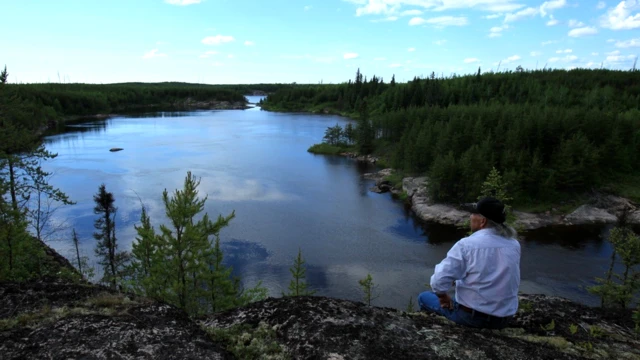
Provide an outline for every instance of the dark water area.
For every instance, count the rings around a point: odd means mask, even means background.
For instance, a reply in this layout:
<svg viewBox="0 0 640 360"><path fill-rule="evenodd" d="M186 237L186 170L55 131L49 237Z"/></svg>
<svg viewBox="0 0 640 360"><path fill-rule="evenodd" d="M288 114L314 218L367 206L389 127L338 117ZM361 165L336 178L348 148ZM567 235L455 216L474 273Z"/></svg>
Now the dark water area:
<svg viewBox="0 0 640 360"><path fill-rule="evenodd" d="M210 216L225 215L235 210L236 218L220 234L227 262L248 286L261 280L274 297L286 291L290 278L289 269L300 247L307 264L307 280L318 295L358 300L363 298L357 281L371 273L379 295L373 304L404 309L409 300L425 289L434 267L465 232L449 227L418 222L404 205L387 194L376 194L369 191L374 182L362 178L363 173L377 170L374 166L335 156L312 155L305 150L321 140L328 126L348 124L349 120L335 116L270 113L256 107L248 110L176 112L162 112L114 117L110 119L68 124L64 133L45 138L47 149L60 155L45 166L55 174L51 182L69 195L78 204L60 209L55 216L56 224L67 225L68 231L58 233L48 243L68 258L73 255L69 232L74 227L80 236L82 253L93 258L93 196L102 182L114 194L117 208L117 235L122 249L130 249L135 237L134 224L138 223L142 201L147 208L155 228L166 220L161 199L162 191L180 188L188 170L201 178L200 193L208 196L206 210ZM606 239L607 228L548 229L525 234L522 243L522 292L553 294L595 306L599 301L583 289L606 270L611 249ZM122 147L123 151L110 153L111 147ZM248 97L253 104L260 98Z"/></svg>

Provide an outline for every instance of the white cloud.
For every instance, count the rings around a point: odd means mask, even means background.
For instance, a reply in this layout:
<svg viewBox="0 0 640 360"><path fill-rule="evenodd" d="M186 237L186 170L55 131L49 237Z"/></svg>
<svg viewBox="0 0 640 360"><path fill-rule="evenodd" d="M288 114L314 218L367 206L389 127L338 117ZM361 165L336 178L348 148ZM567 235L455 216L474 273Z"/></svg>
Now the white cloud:
<svg viewBox="0 0 640 360"><path fill-rule="evenodd" d="M620 51L618 50L614 50L616 51L609 52L604 54L610 56L615 56L620 54Z"/></svg>
<svg viewBox="0 0 640 360"><path fill-rule="evenodd" d="M634 55L610 55L606 57L606 62L613 63L623 63L632 60L633 60L637 57Z"/></svg>
<svg viewBox="0 0 640 360"><path fill-rule="evenodd" d="M234 56L233 54L229 54L228 56L227 54L227 58L231 59L235 57Z"/></svg>
<svg viewBox="0 0 640 360"><path fill-rule="evenodd" d="M600 1L599 3L598 1L597 8L598 9L604 9L606 7L606 3L604 1Z"/></svg>
<svg viewBox="0 0 640 360"><path fill-rule="evenodd" d="M384 57L378 57L373 59L375 60L373 61L383 61L388 60Z"/></svg>
<svg viewBox="0 0 640 360"><path fill-rule="evenodd" d="M376 23L381 22L388 22L395 21L399 19L397 16L390 16L388 17L380 19L372 20L370 21Z"/></svg>
<svg viewBox="0 0 640 360"><path fill-rule="evenodd" d="M468 21L466 17L440 16L442 17L437 17L425 19L418 17L413 18L409 21L409 25L412 26L426 24L424 23L433 25L437 27L454 26L464 26L468 24Z"/></svg>
<svg viewBox="0 0 640 360"><path fill-rule="evenodd" d="M160 54L158 49L154 49L144 54L143 57L145 59L155 58L160 57L165 57L168 55L161 53Z"/></svg>
<svg viewBox="0 0 640 360"><path fill-rule="evenodd" d="M415 9L413 10L407 10L400 13L401 16L417 16L422 15L423 12L419 10L415 10Z"/></svg>
<svg viewBox="0 0 640 360"><path fill-rule="evenodd" d="M439 40L432 42L436 45L440 46L444 45L447 41L448 40L443 39L441 40Z"/></svg>
<svg viewBox="0 0 640 360"><path fill-rule="evenodd" d="M500 33L490 33L488 36L491 38L501 37L503 35Z"/></svg>
<svg viewBox="0 0 640 360"><path fill-rule="evenodd" d="M219 53L216 51L208 51L198 57L203 58L207 58L213 55L215 55Z"/></svg>
<svg viewBox="0 0 640 360"><path fill-rule="evenodd" d="M552 44L560 42L556 40L557 41L550 40L552 41L545 41L540 44L543 46L549 45Z"/></svg>
<svg viewBox="0 0 640 360"><path fill-rule="evenodd" d="M640 47L640 38L634 38L636 39L631 39L623 41L620 41L616 42L615 46L620 48L639 47Z"/></svg>
<svg viewBox="0 0 640 360"><path fill-rule="evenodd" d="M427 11L439 11L461 9L472 9L491 12L506 12L518 10L523 7L517 0L342 0L357 5L356 12L356 16L385 14L386 15L400 13L404 6L415 8L417 7Z"/></svg>
<svg viewBox="0 0 640 360"><path fill-rule="evenodd" d="M572 53L572 49L565 49L563 50L557 50L556 53L559 54L566 53L564 54L571 53Z"/></svg>
<svg viewBox="0 0 640 360"><path fill-rule="evenodd" d="M476 58L466 58L468 59L464 59L464 63L475 63L480 62L480 60Z"/></svg>
<svg viewBox="0 0 640 360"><path fill-rule="evenodd" d="M208 45L219 45L223 43L226 43L235 41L235 39L233 36L215 35L217 36L213 36L205 37L202 41L202 43Z"/></svg>
<svg viewBox="0 0 640 360"><path fill-rule="evenodd" d="M613 43L617 41L614 39L609 39L605 42L609 43Z"/></svg>
<svg viewBox="0 0 640 360"><path fill-rule="evenodd" d="M566 56L561 58L559 57L552 57L547 61L552 63L555 62L565 62L565 63L577 61L578 57L574 55L568 55Z"/></svg>
<svg viewBox="0 0 640 360"><path fill-rule="evenodd" d="M518 55L515 55L511 56L506 59L502 60L502 63L507 64L516 61L520 60L522 58Z"/></svg>
<svg viewBox="0 0 640 360"><path fill-rule="evenodd" d="M356 53L350 52L352 53L345 53L343 56L343 58L348 60L349 59L354 59L359 57L360 56Z"/></svg>
<svg viewBox="0 0 640 360"><path fill-rule="evenodd" d="M569 27L572 28L580 27L584 27L585 24L584 23L574 19L571 19L568 24Z"/></svg>
<svg viewBox="0 0 640 360"><path fill-rule="evenodd" d="M213 65L211 66L220 67L224 65L224 64L220 62L215 62L211 64Z"/></svg>
<svg viewBox="0 0 640 360"><path fill-rule="evenodd" d="M251 41L245 41L244 44L246 46L254 46L255 44L255 42Z"/></svg>
<svg viewBox="0 0 640 360"><path fill-rule="evenodd" d="M591 55L593 56L597 56L600 54L597 52L592 52Z"/></svg>
<svg viewBox="0 0 640 360"><path fill-rule="evenodd" d="M550 15L550 20L545 24L548 26L554 26L558 24L559 22L558 20L553 17L553 15Z"/></svg>
<svg viewBox="0 0 640 360"><path fill-rule="evenodd" d="M523 10L519 11L515 13L510 13L505 16L504 22L512 22L520 20L525 18L534 16L538 14L539 10L535 8L530 7Z"/></svg>
<svg viewBox="0 0 640 360"><path fill-rule="evenodd" d="M173 5L185 6L187 5L198 4L202 2L202 0L165 0L165 3Z"/></svg>
<svg viewBox="0 0 640 360"><path fill-rule="evenodd" d="M571 29L573 30L569 31L568 36L573 37L579 37L597 34L598 30L594 27L580 27L582 28Z"/></svg>
<svg viewBox="0 0 640 360"><path fill-rule="evenodd" d="M530 56L535 57L542 55L542 53L538 51L532 51L531 53L530 51Z"/></svg>
<svg viewBox="0 0 640 360"><path fill-rule="evenodd" d="M495 14L491 14L483 17L483 18L488 19L493 19L498 18L504 16L504 14L502 13L497 13Z"/></svg>
<svg viewBox="0 0 640 360"><path fill-rule="evenodd" d="M547 14L549 10L553 10L561 8L566 6L566 0L550 0L552 1L547 1L543 3L540 7L540 12L541 16L545 17Z"/></svg>
<svg viewBox="0 0 640 360"><path fill-rule="evenodd" d="M308 10L312 9L313 6L309 5L303 7L304 11L310 11Z"/></svg>
<svg viewBox="0 0 640 360"><path fill-rule="evenodd" d="M490 32L489 37L493 38L495 37L499 37L502 35L502 31L509 28L509 25L505 24L503 26L499 26L493 27L489 30Z"/></svg>
<svg viewBox="0 0 640 360"><path fill-rule="evenodd" d="M389 67L392 68L396 68L401 67L404 65L397 63L392 63L394 64L390 64Z"/></svg>
<svg viewBox="0 0 640 360"><path fill-rule="evenodd" d="M409 48L408 47L408 52L414 52L416 49L413 47Z"/></svg>
<svg viewBox="0 0 640 360"><path fill-rule="evenodd" d="M591 62L586 63L584 67L587 68L591 68L597 66L598 64L592 61L589 61Z"/></svg>
<svg viewBox="0 0 640 360"><path fill-rule="evenodd" d="M608 28L614 30L627 30L640 28L640 1L636 0L625 0L627 1L622 1L614 8L609 9L606 14L601 17L601 27Z"/></svg>

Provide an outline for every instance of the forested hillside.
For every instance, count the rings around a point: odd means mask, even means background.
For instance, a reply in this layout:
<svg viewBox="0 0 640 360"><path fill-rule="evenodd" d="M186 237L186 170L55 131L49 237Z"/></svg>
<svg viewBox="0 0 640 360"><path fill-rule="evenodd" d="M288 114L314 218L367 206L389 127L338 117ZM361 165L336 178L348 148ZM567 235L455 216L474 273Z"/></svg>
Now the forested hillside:
<svg viewBox="0 0 640 360"><path fill-rule="evenodd" d="M308 85L281 89L267 98L263 107L270 110L332 112L344 114L359 119L355 144L363 152L374 152L387 158L393 167L415 174L426 173L431 177L431 193L437 200L450 202L471 201L479 195L482 182L494 166L502 173L516 202L522 204L566 198L595 189L616 192L636 199L640 198L637 182L640 172L640 71L578 70L568 71L556 70L489 73L464 76L416 78L405 84L374 77L367 79L358 71L355 80L337 85Z"/></svg>

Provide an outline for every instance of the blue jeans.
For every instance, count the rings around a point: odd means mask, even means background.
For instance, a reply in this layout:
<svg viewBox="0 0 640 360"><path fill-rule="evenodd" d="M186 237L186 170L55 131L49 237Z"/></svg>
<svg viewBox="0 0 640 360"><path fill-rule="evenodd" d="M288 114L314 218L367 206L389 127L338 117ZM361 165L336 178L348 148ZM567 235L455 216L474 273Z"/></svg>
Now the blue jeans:
<svg viewBox="0 0 640 360"><path fill-rule="evenodd" d="M507 326L512 317L513 316L503 317L498 317L477 313L475 311L469 312L462 310L457 302L453 299L453 309L446 309L441 307L438 297L434 292L427 291L422 293L418 297L418 302L420 309L428 312L432 312L441 315L454 322L461 325L477 328L501 329Z"/></svg>

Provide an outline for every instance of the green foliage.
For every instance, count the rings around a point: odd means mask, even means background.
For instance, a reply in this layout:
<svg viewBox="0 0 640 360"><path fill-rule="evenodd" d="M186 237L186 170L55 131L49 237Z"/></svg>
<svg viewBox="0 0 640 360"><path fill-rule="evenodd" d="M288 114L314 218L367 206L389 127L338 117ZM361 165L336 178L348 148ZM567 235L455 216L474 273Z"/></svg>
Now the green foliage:
<svg viewBox="0 0 640 360"><path fill-rule="evenodd" d="M307 296L314 295L316 291L308 289L308 285L305 280L306 278L306 269L304 266L305 262L302 256L300 247L298 254L294 261L294 265L289 269L292 275L292 279L288 287L289 291L287 294L283 293L283 296Z"/></svg>
<svg viewBox="0 0 640 360"><path fill-rule="evenodd" d="M519 310L526 313L526 312L530 312L533 311L533 303L529 301L521 301L519 305Z"/></svg>
<svg viewBox="0 0 640 360"><path fill-rule="evenodd" d="M569 327L570 334L574 335L576 334L578 330L578 326L574 324L571 324Z"/></svg>
<svg viewBox="0 0 640 360"><path fill-rule="evenodd" d="M261 321L256 328L243 324L236 325L225 329L213 328L205 328L205 330L210 336L214 342L223 344L227 351L231 352L236 358L251 360L255 359L266 360L283 360L291 358L284 347L277 342L277 333L267 324Z"/></svg>
<svg viewBox="0 0 640 360"><path fill-rule="evenodd" d="M545 331L550 332L554 330L556 325L554 319L552 319L551 322L543 326L542 325L540 326L543 331Z"/></svg>
<svg viewBox="0 0 640 360"><path fill-rule="evenodd" d="M482 184L481 196L477 197L480 199L483 197L493 197L499 200L505 204L511 203L512 198L507 195L506 184L505 184L499 171L494 167L493 167L487 176L486 180Z"/></svg>
<svg viewBox="0 0 640 360"><path fill-rule="evenodd" d="M198 315L220 311L263 299L268 295L266 290L259 282L255 287L245 290L241 289L240 279L230 277L232 269L223 265L223 253L220 246L219 233L235 216L234 212L224 217L220 214L214 222L206 213L200 217L207 198L198 198L198 187L201 181L188 172L184 182L183 189L174 191L171 196L165 188L163 195L163 201L170 226L161 225L159 234L155 232L145 207L142 208L141 225L136 227L137 235L132 251L132 261L127 270L131 273L130 287L135 291L144 295L165 301L181 308L194 315Z"/></svg>
<svg viewBox="0 0 640 360"><path fill-rule="evenodd" d="M612 307L616 306L625 308L636 300L640 286L640 273L637 268L640 263L640 237L629 228L623 227L617 227L612 229L609 235L609 240L613 247L609 268L604 278L596 278L597 285L589 287L588 291L601 297L601 307ZM617 261L621 264L624 270L621 274L614 272L614 268Z"/></svg>
<svg viewBox="0 0 640 360"><path fill-rule="evenodd" d="M118 250L118 244L115 230L117 209L114 204L115 200L113 194L107 191L105 184L101 184L97 193L93 198L95 203L94 212L98 217L94 222L94 226L96 230L93 234L96 244L95 252L99 264L102 265L104 273L101 281L110 286L113 290L120 287L125 276L126 265L130 256L128 252Z"/></svg>
<svg viewBox="0 0 640 360"><path fill-rule="evenodd" d="M345 133L340 125L336 124L335 126L327 128L322 142L333 146L338 146L346 143L346 138Z"/></svg>
<svg viewBox="0 0 640 360"><path fill-rule="evenodd" d="M634 196L638 191L637 181L619 181L638 177L640 171L640 123L634 120L640 117L640 90L634 84L640 82L640 72L583 69L568 71L559 70L527 71L522 69L516 72L486 73L463 76L415 78L407 83L392 85L375 76L366 81L358 70L355 80L335 85L299 85L283 88L268 96L264 104L282 109L301 110L312 109L317 103L358 119L355 142L361 154L374 152L392 160L392 166L413 173L429 172L435 200L458 203L473 201L481 191L482 182L494 167L508 184L513 206L535 202L550 203L565 196L573 197L603 185L616 192ZM395 145L379 149L376 145L381 143Z"/></svg>
<svg viewBox="0 0 640 360"><path fill-rule="evenodd" d="M410 296L409 301L407 305L406 312L410 313L415 311L415 306L414 297L412 296Z"/></svg>
<svg viewBox="0 0 640 360"><path fill-rule="evenodd" d="M367 274L367 277L363 278L364 279L359 280L359 284L362 289L364 293L364 302L370 306L372 301L379 297L379 294L376 293L377 285L374 284L371 274Z"/></svg>
<svg viewBox="0 0 640 360"><path fill-rule="evenodd" d="M633 312L632 319L634 323L634 331L636 335L636 336L640 335L640 310L634 310Z"/></svg>
<svg viewBox="0 0 640 360"><path fill-rule="evenodd" d="M333 155L337 155L346 151L346 149L342 147L338 146L331 145L326 143L321 143L319 144L315 144L308 149L307 151L311 153L318 154Z"/></svg>

